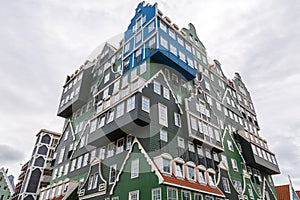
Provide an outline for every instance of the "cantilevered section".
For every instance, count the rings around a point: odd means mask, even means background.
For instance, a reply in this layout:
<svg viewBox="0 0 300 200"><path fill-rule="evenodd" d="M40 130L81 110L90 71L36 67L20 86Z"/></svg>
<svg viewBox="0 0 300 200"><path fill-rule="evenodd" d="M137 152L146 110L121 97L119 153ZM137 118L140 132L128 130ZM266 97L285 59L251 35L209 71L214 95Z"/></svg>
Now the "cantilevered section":
<svg viewBox="0 0 300 200"><path fill-rule="evenodd" d="M124 35L123 64L123 74L125 74L133 68L139 66L144 60L151 59L157 62L169 66L181 73L187 80L191 80L196 77L196 72L192 49L192 45L189 41L185 39L185 33L178 29L177 25L171 23L170 19L166 17L162 19L162 15L158 12L156 4L152 6L140 3L136 9L136 13Z"/></svg>

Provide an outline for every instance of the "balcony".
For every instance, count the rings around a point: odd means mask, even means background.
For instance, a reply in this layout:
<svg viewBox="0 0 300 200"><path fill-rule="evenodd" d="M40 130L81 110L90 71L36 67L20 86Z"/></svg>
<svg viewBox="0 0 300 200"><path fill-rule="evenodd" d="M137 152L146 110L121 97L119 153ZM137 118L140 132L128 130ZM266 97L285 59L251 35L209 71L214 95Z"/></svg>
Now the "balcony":
<svg viewBox="0 0 300 200"><path fill-rule="evenodd" d="M243 136L243 132L242 131L238 131L236 135L236 137L239 141L241 145L243 157L244 157L247 164L264 172L272 175L281 173L280 172L280 171L276 161L274 153L270 152L269 150L263 149Z"/></svg>
<svg viewBox="0 0 300 200"><path fill-rule="evenodd" d="M189 81L195 78L196 76L196 69L195 69L187 64L187 63L181 60L180 58L169 51L162 49L156 49L155 51L154 49L152 56L150 57L157 62L168 66L176 70L181 74Z"/></svg>
<svg viewBox="0 0 300 200"><path fill-rule="evenodd" d="M62 94L60 103L57 115L61 117L67 118L68 117L75 111L82 106L87 103L88 97L90 95L89 90L90 92L91 78L92 74L91 73L91 69L93 68L89 68L80 73L83 73L82 78L79 79L76 83L73 81L75 83L69 82L73 80L69 80L64 87L64 89L64 90ZM71 85L70 87L67 85ZM68 88L68 90L65 89L66 88ZM81 75L76 75L79 76Z"/></svg>
<svg viewBox="0 0 300 200"><path fill-rule="evenodd" d="M88 144L95 146L100 146L104 144L109 140L109 141L113 141L117 139L123 135L131 134L132 135L140 136L140 133L143 133L142 129L150 123L150 117L148 113L146 113L140 109L138 96L140 96L141 95L136 95L135 102L135 109L134 109L118 118L107 124L106 124L101 128L96 129L94 132L91 132L88 138Z"/></svg>

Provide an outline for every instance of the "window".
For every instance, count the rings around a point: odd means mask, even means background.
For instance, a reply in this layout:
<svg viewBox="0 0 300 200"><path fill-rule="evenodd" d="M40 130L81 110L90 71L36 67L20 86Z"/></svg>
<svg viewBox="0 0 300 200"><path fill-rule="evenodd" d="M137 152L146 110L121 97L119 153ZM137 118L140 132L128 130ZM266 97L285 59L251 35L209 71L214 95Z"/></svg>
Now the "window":
<svg viewBox="0 0 300 200"><path fill-rule="evenodd" d="M122 96L125 97L129 94L129 89L130 88L126 87L122 90Z"/></svg>
<svg viewBox="0 0 300 200"><path fill-rule="evenodd" d="M224 190L226 193L230 193L231 191L230 192L230 187L228 178L222 177L223 186Z"/></svg>
<svg viewBox="0 0 300 200"><path fill-rule="evenodd" d="M93 181L94 175L90 175L88 183L88 189L87 187L88 190L92 189L93 183Z"/></svg>
<svg viewBox="0 0 300 200"><path fill-rule="evenodd" d="M65 151L65 147L61 148L58 160L58 163L61 163L63 160Z"/></svg>
<svg viewBox="0 0 300 200"><path fill-rule="evenodd" d="M170 44L170 52L177 56L177 49L174 45Z"/></svg>
<svg viewBox="0 0 300 200"><path fill-rule="evenodd" d="M214 179L214 175L213 174L209 174L208 178L209 176L209 185L215 187L216 185Z"/></svg>
<svg viewBox="0 0 300 200"><path fill-rule="evenodd" d="M80 140L80 143L79 148L80 148L84 147L85 143L86 136L82 136Z"/></svg>
<svg viewBox="0 0 300 200"><path fill-rule="evenodd" d="M129 195L129 200L139 200L139 191L132 191L134 192L130 192Z"/></svg>
<svg viewBox="0 0 300 200"><path fill-rule="evenodd" d="M106 99L108 96L109 88L106 88L103 92L103 99Z"/></svg>
<svg viewBox="0 0 300 200"><path fill-rule="evenodd" d="M165 126L168 127L168 119L167 114L168 116L167 108L168 107L164 105L159 103L158 105L159 107L159 122L160 124Z"/></svg>
<svg viewBox="0 0 300 200"><path fill-rule="evenodd" d="M190 118L191 122L191 128L196 131L198 131L198 128L196 118L195 118L191 116Z"/></svg>
<svg viewBox="0 0 300 200"><path fill-rule="evenodd" d="M188 65L189 65L194 68L194 64L193 59L192 59L188 57L187 58Z"/></svg>
<svg viewBox="0 0 300 200"><path fill-rule="evenodd" d="M180 137L178 137L178 147L185 149L183 148L185 148L184 139Z"/></svg>
<svg viewBox="0 0 300 200"><path fill-rule="evenodd" d="M191 193L187 191L182 191L181 197L182 195L181 199L184 200L191 200Z"/></svg>
<svg viewBox="0 0 300 200"><path fill-rule="evenodd" d="M156 47L156 38L154 37L150 39L149 42L149 51L151 54Z"/></svg>
<svg viewBox="0 0 300 200"><path fill-rule="evenodd" d="M77 163L77 169L81 168L82 163L82 159L83 157L81 155L79 158L78 156Z"/></svg>
<svg viewBox="0 0 300 200"><path fill-rule="evenodd" d="M178 113L174 113L174 121L176 126L181 127L181 121L180 114Z"/></svg>
<svg viewBox="0 0 300 200"><path fill-rule="evenodd" d="M115 82L114 85L113 89L113 93L115 93L119 91L120 80L119 80Z"/></svg>
<svg viewBox="0 0 300 200"><path fill-rule="evenodd" d="M107 120L106 124L107 122L107 124L113 121L114 117L114 110L112 110L108 112Z"/></svg>
<svg viewBox="0 0 300 200"><path fill-rule="evenodd" d="M149 113L150 111L150 99L144 96L142 96L142 110Z"/></svg>
<svg viewBox="0 0 300 200"><path fill-rule="evenodd" d="M129 112L134 109L135 109L135 96L133 96L127 99L127 112Z"/></svg>
<svg viewBox="0 0 300 200"><path fill-rule="evenodd" d="M97 118L93 120L92 119L91 124L90 133L95 131L96 130L97 122Z"/></svg>
<svg viewBox="0 0 300 200"><path fill-rule="evenodd" d="M110 73L107 73L104 78L104 83L107 83L108 82L110 77Z"/></svg>
<svg viewBox="0 0 300 200"><path fill-rule="evenodd" d="M119 104L116 109L116 118L117 118L121 117L124 113L124 102L123 102Z"/></svg>
<svg viewBox="0 0 300 200"><path fill-rule="evenodd" d="M137 80L133 82L131 86L131 91L136 91L134 90L138 89L139 85L139 81Z"/></svg>
<svg viewBox="0 0 300 200"><path fill-rule="evenodd" d="M169 70L165 68L165 75L168 80L170 80L170 71Z"/></svg>
<svg viewBox="0 0 300 200"><path fill-rule="evenodd" d="M131 70L131 81L135 79L137 76L137 68L135 68Z"/></svg>
<svg viewBox="0 0 300 200"><path fill-rule="evenodd" d="M131 178L135 178L139 176L139 160L138 158L133 160L132 159L131 166Z"/></svg>
<svg viewBox="0 0 300 200"><path fill-rule="evenodd" d="M167 159L163 159L163 173L165 173L170 174L171 172L171 161Z"/></svg>
<svg viewBox="0 0 300 200"><path fill-rule="evenodd" d="M98 175L97 172L94 176L93 184L92 188L95 189L97 188L98 179Z"/></svg>
<svg viewBox="0 0 300 200"><path fill-rule="evenodd" d="M160 83L156 81L154 81L154 92L159 95L161 94L161 92Z"/></svg>
<svg viewBox="0 0 300 200"><path fill-rule="evenodd" d="M129 150L132 144L133 137L131 136L127 136L126 150Z"/></svg>
<svg viewBox="0 0 300 200"><path fill-rule="evenodd" d="M125 75L122 80L122 87L125 87L128 83L128 75Z"/></svg>
<svg viewBox="0 0 300 200"><path fill-rule="evenodd" d="M167 32L167 25L162 21L160 21L160 29L164 31L165 32Z"/></svg>
<svg viewBox="0 0 300 200"><path fill-rule="evenodd" d="M253 191L251 185L249 184L248 183L247 188L251 199L254 199Z"/></svg>
<svg viewBox="0 0 300 200"><path fill-rule="evenodd" d="M73 159L71 162L71 169L70 170L71 172L75 170L76 166L76 159Z"/></svg>
<svg viewBox="0 0 300 200"><path fill-rule="evenodd" d="M101 147L103 148L100 148L99 153L99 157L102 161L105 157L105 149L106 151L105 147Z"/></svg>
<svg viewBox="0 0 300 200"><path fill-rule="evenodd" d="M197 146L197 152L198 156L203 157L203 151L202 146L198 145Z"/></svg>
<svg viewBox="0 0 300 200"><path fill-rule="evenodd" d="M189 166L187 166L188 175L187 173L188 177L188 179L194 181L195 179L195 172L193 167Z"/></svg>
<svg viewBox="0 0 300 200"><path fill-rule="evenodd" d="M95 157L96 159L96 149L95 149L91 151L91 155L90 160L92 161Z"/></svg>
<svg viewBox="0 0 300 200"><path fill-rule="evenodd" d="M66 141L67 140L69 135L69 131L66 131L64 137L64 141Z"/></svg>
<svg viewBox="0 0 300 200"><path fill-rule="evenodd" d="M238 172L238 170L237 161L235 159L231 158L232 166L233 170Z"/></svg>
<svg viewBox="0 0 300 200"><path fill-rule="evenodd" d="M176 83L178 83L178 76L177 75L172 73L172 80Z"/></svg>
<svg viewBox="0 0 300 200"><path fill-rule="evenodd" d="M115 182L116 176L116 171L117 165L116 164L111 166L110 167L109 182L109 184L111 184Z"/></svg>
<svg viewBox="0 0 300 200"><path fill-rule="evenodd" d="M167 200L178 200L178 198L177 189L169 187L167 189Z"/></svg>
<svg viewBox="0 0 300 200"><path fill-rule="evenodd" d="M175 32L174 30L170 28L169 31L169 33L170 37L174 39L175 41L176 37Z"/></svg>
<svg viewBox="0 0 300 200"><path fill-rule="evenodd" d="M154 188L156 189L152 189L152 200L162 200L161 195L161 188Z"/></svg>
<svg viewBox="0 0 300 200"><path fill-rule="evenodd" d="M155 28L155 21L153 20L148 26L148 33L152 32Z"/></svg>
<svg viewBox="0 0 300 200"><path fill-rule="evenodd" d="M119 101L120 97L120 93L119 92L117 93L113 96L113 103L115 103Z"/></svg>
<svg viewBox="0 0 300 200"><path fill-rule="evenodd" d="M139 34L138 32L135 38L135 42L136 44L140 42L142 39L142 33L140 30Z"/></svg>
<svg viewBox="0 0 300 200"><path fill-rule="evenodd" d="M140 75L141 75L146 72L147 66L146 67L146 62L145 62L141 64L140 67Z"/></svg>
<svg viewBox="0 0 300 200"><path fill-rule="evenodd" d="M124 151L124 138L120 138L122 139L117 140L117 143L116 154L120 153Z"/></svg>
<svg viewBox="0 0 300 200"><path fill-rule="evenodd" d="M215 152L213 152L213 158L215 162L219 162L219 158L217 153Z"/></svg>
<svg viewBox="0 0 300 200"><path fill-rule="evenodd" d="M229 140L227 140L228 148L230 151L234 152L234 150L232 142Z"/></svg>
<svg viewBox="0 0 300 200"><path fill-rule="evenodd" d="M127 44L126 42L124 49L124 53L128 52L130 48L130 42L128 42Z"/></svg>
<svg viewBox="0 0 300 200"><path fill-rule="evenodd" d="M162 129L160 131L160 140L165 141L163 142L168 142L168 135L166 130Z"/></svg>
<svg viewBox="0 0 300 200"><path fill-rule="evenodd" d="M188 149L189 151L194 153L195 151L194 144L192 142L188 142Z"/></svg>
<svg viewBox="0 0 300 200"><path fill-rule="evenodd" d="M186 56L183 52L179 50L179 57L182 61L186 62Z"/></svg>
<svg viewBox="0 0 300 200"><path fill-rule="evenodd" d="M176 161L175 166L175 173L176 177L183 178L183 167L181 163L177 163Z"/></svg>
<svg viewBox="0 0 300 200"><path fill-rule="evenodd" d="M86 153L85 155L84 153L83 162L83 166L82 164L83 167L87 165L88 164L89 154L90 153Z"/></svg>
<svg viewBox="0 0 300 200"><path fill-rule="evenodd" d="M99 128L103 127L105 123L105 115L101 116L101 117L99 121Z"/></svg>
<svg viewBox="0 0 300 200"><path fill-rule="evenodd" d="M170 100L170 92L168 88L164 87L163 88L163 97L169 100Z"/></svg>
<svg viewBox="0 0 300 200"><path fill-rule="evenodd" d="M107 158L110 157L114 155L115 144L114 143L110 143L107 148Z"/></svg>
<svg viewBox="0 0 300 200"><path fill-rule="evenodd" d="M206 184L205 173L204 175L205 172L201 170L200 170L198 174L198 179L201 184Z"/></svg>
<svg viewBox="0 0 300 200"><path fill-rule="evenodd" d="M161 36L160 37L160 42L161 46L167 49L168 49L168 43L166 39Z"/></svg>
<svg viewBox="0 0 300 200"><path fill-rule="evenodd" d="M199 194L195 193L194 196L194 200L203 200L203 198L201 194Z"/></svg>
<svg viewBox="0 0 300 200"><path fill-rule="evenodd" d="M69 168L69 163L67 163L66 165L65 163L64 171L63 175L67 175Z"/></svg>
<svg viewBox="0 0 300 200"><path fill-rule="evenodd" d="M138 48L140 49L137 49L135 54L136 62L137 63L139 63L141 61L142 57L142 48ZM133 80L133 78L130 79Z"/></svg>

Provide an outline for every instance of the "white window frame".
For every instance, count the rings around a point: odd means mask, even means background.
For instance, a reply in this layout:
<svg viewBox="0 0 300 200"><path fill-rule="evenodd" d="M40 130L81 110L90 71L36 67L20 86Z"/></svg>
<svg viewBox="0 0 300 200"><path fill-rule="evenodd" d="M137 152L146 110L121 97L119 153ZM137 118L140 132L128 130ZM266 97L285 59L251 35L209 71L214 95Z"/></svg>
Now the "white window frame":
<svg viewBox="0 0 300 200"><path fill-rule="evenodd" d="M131 162L131 179L139 177L139 158L137 158L133 160Z"/></svg>
<svg viewBox="0 0 300 200"><path fill-rule="evenodd" d="M166 130L164 129L160 129L160 139L161 141L168 142L168 134Z"/></svg>
<svg viewBox="0 0 300 200"><path fill-rule="evenodd" d="M180 114L175 112L174 115L174 122L176 126L181 127L181 115Z"/></svg>
<svg viewBox="0 0 300 200"><path fill-rule="evenodd" d="M126 102L126 112L129 112L135 109L135 95L134 95L130 97L129 97Z"/></svg>
<svg viewBox="0 0 300 200"><path fill-rule="evenodd" d="M163 97L166 99L170 100L170 91L167 87L163 87Z"/></svg>
<svg viewBox="0 0 300 200"><path fill-rule="evenodd" d="M110 73L108 72L109 73L105 74L104 80L104 84L108 82L110 77Z"/></svg>
<svg viewBox="0 0 300 200"><path fill-rule="evenodd" d="M155 81L153 83L153 89L156 94L161 95L161 87L159 86L161 86L159 82Z"/></svg>
<svg viewBox="0 0 300 200"><path fill-rule="evenodd" d="M148 97L142 96L142 110L146 112L150 113L150 99Z"/></svg>
<svg viewBox="0 0 300 200"><path fill-rule="evenodd" d="M110 166L109 179L109 184L111 184L115 183L117 176L117 166L118 165L114 164ZM114 169L115 170L114 179L112 182L112 169Z"/></svg>
<svg viewBox="0 0 300 200"><path fill-rule="evenodd" d="M164 105L160 103L158 103L158 112L159 124L164 125L162 126L168 127L168 111L167 106Z"/></svg>
<svg viewBox="0 0 300 200"><path fill-rule="evenodd" d="M178 192L177 188L169 187L167 187L167 200L178 200ZM169 195L169 190L175 191L176 193L176 197L174 198L170 198Z"/></svg>
<svg viewBox="0 0 300 200"><path fill-rule="evenodd" d="M128 200L139 200L139 190L135 190L137 191L133 191L129 192L129 195ZM132 198L132 194L133 195L136 194L137 198L135 199Z"/></svg>
<svg viewBox="0 0 300 200"><path fill-rule="evenodd" d="M117 140L116 150L116 154L122 153L124 151L125 139L123 138L121 138ZM122 145L120 145L121 143L122 141Z"/></svg>
<svg viewBox="0 0 300 200"><path fill-rule="evenodd" d="M152 200L162 200L161 192L161 188L156 188L152 189Z"/></svg>

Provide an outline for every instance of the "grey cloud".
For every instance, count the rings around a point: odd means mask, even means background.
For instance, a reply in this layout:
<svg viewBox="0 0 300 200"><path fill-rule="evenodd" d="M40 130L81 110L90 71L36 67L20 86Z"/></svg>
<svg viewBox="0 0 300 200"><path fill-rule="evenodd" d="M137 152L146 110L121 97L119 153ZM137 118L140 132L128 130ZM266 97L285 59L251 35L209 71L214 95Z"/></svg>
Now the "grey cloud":
<svg viewBox="0 0 300 200"><path fill-rule="evenodd" d="M0 159L1 165L12 164L19 163L24 157L24 153L23 153L19 150L13 147L6 145L0 144Z"/></svg>

